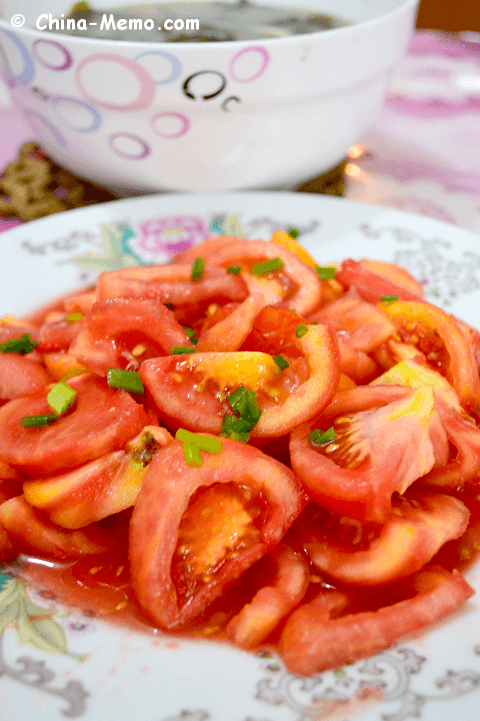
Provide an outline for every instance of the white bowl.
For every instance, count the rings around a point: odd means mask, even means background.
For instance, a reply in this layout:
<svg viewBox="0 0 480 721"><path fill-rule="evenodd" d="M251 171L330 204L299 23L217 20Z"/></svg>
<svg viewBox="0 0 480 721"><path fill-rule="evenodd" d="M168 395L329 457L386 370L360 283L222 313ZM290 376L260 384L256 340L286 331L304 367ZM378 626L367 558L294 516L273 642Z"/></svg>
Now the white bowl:
<svg viewBox="0 0 480 721"><path fill-rule="evenodd" d="M329 169L343 159L350 145L358 140L378 114L388 87L390 75L407 48L414 24L418 0L261 0L272 5L298 6L329 13L353 21L352 25L322 32L268 40L195 43L160 43L124 42L63 35L34 28L40 14L67 15L73 0L0 0L0 53L6 81L43 147L61 164L76 173L121 193L167 190L195 190L289 188ZM110 0L98 0L93 4L99 10L118 5ZM27 19L22 27L12 24L11 17L21 15Z"/></svg>

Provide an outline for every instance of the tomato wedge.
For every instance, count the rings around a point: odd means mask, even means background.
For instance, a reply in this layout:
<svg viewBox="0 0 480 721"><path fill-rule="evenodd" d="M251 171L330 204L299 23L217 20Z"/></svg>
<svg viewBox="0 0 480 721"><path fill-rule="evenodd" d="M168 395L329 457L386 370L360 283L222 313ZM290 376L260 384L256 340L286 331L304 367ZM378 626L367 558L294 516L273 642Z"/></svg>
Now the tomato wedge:
<svg viewBox="0 0 480 721"><path fill-rule="evenodd" d="M475 407L480 391L480 380L471 344L455 320L439 308L420 302L399 301L382 305L384 311L396 328L404 342L416 345L426 356L429 363L444 374L457 393L463 407L468 411Z"/></svg>
<svg viewBox="0 0 480 721"><path fill-rule="evenodd" d="M241 267L240 277L245 281L250 293L262 293L268 305L277 305L289 309L294 309L300 314L307 314L316 309L321 302L322 292L321 283L314 268L301 261L296 255L277 243L258 240L246 242L242 239L237 239L233 242L221 243L209 245L203 244L195 248L197 255L205 258L207 264L227 268L238 263ZM258 275L252 272L254 267L261 262L279 257L282 264L280 269Z"/></svg>
<svg viewBox="0 0 480 721"><path fill-rule="evenodd" d="M381 301L382 297L395 295L399 300L420 301L423 293L423 287L407 272L394 265L395 270L389 269L387 264L372 263L371 261L356 261L349 259L343 262L335 277L348 289L354 287L363 299L371 303L377 303Z"/></svg>
<svg viewBox="0 0 480 721"><path fill-rule="evenodd" d="M155 266L143 266L102 273L97 280L97 294L100 299L124 297L125 298L140 298L165 303L188 305L203 302L243 301L247 295L247 288L242 278L228 273L223 269L216 267L206 267L200 280L191 280L192 266L189 264L170 264Z"/></svg>
<svg viewBox="0 0 480 721"><path fill-rule="evenodd" d="M421 484L441 487L445 489L458 489L474 479L480 471L480 432L472 418L468 416L461 406L458 396L445 378L432 369L410 360L401 362L391 368L375 380L372 385L387 383L397 384L417 388L423 385L429 385L434 389L435 406L447 435L451 450L456 448L456 453L451 453L444 463L436 465L426 476L421 479Z"/></svg>
<svg viewBox="0 0 480 721"><path fill-rule="evenodd" d="M337 394L351 401L346 414L341 413L341 400L326 409L325 415L296 428L291 432L290 449L292 467L302 480L312 500L328 509L361 521L385 522L390 514L391 498L394 491L404 492L418 477L425 475L436 463L445 459L448 447L445 433L435 409L433 392L430 387L423 387L402 396L402 389L385 386L376 386L377 404L364 407L373 400L372 388L359 387ZM336 435L333 441L317 446L306 438L315 427L326 432L332 425ZM356 403L362 410L353 412Z"/></svg>
<svg viewBox="0 0 480 721"><path fill-rule="evenodd" d="M227 626L227 635L236 645L245 648L253 648L263 642L275 629L281 621L303 598L308 587L310 577L309 568L306 558L285 544L281 543L264 559L273 561L275 565L275 573L271 582L260 589L255 595L251 602L245 605L239 613L231 619Z"/></svg>
<svg viewBox="0 0 480 721"><path fill-rule="evenodd" d="M105 380L91 375L81 375L70 379L69 384L77 393L76 402L72 410L57 419L52 425L24 429L20 424L21 417L47 414L52 412L44 393L37 397L23 397L9 402L0 409L0 426L2 430L0 437L0 458L30 476L50 476L61 471L73 468L110 452L121 448L149 422L149 417L141 405L136 403L128 392L109 388Z"/></svg>
<svg viewBox="0 0 480 721"><path fill-rule="evenodd" d="M138 601L146 615L162 628L175 628L194 618L214 600L234 580L278 543L307 501L296 476L290 469L257 449L229 439L222 439L223 449L218 455L201 452L203 465L195 468L186 464L181 443L175 441L157 453L148 469L132 515L130 530L130 558L133 587Z"/></svg>
<svg viewBox="0 0 480 721"><path fill-rule="evenodd" d="M325 326L305 325L306 331L300 339L293 335L289 342L303 359L281 374L270 355L253 351L218 353L196 353L188 355L151 359L142 363L140 370L141 379L152 397L162 419L166 424L175 428L182 426L194 431L220 434L224 415L233 412L225 399L228 394L243 385L257 392L257 402L262 414L252 433L252 437L276 437L286 434L299 423L307 420L320 412L332 399L339 381L338 350L333 333Z"/></svg>
<svg viewBox="0 0 480 721"><path fill-rule="evenodd" d="M344 584L362 586L376 586L392 583L403 579L420 569L429 562L444 543L460 537L466 530L470 514L466 506L455 497L436 493L414 493L409 491L407 496L393 501L390 517L373 540L368 541L369 529L358 525L352 543L340 543L338 536L338 524L325 531L319 524L320 519L314 517L302 533L303 544L316 568Z"/></svg>
<svg viewBox="0 0 480 721"><path fill-rule="evenodd" d="M450 573L437 565L426 568L413 576L412 583L415 596L375 611L366 611L337 618L331 618L331 614L345 604L347 599L337 592L322 591L315 600L296 609L289 618L282 634L280 645L283 658L289 671L294 674L309 675L331 668L337 668L379 652L388 647L395 639L431 624L450 614L462 605L475 593L459 572Z"/></svg>
<svg viewBox="0 0 480 721"><path fill-rule="evenodd" d="M228 315L217 323L204 330L200 334L196 347L196 352L211 351L223 352L239 350L242 345L253 328L253 324L256 318L265 305L265 300L263 294L252 294Z"/></svg>
<svg viewBox="0 0 480 721"><path fill-rule="evenodd" d="M95 524L81 530L66 530L60 528L50 521L39 511L30 506L25 500L23 496L18 496L6 501L0 505L0 527L6 531L9 539L17 553L31 553L57 560L74 560L84 555L97 554L107 550L113 544L109 533Z"/></svg>

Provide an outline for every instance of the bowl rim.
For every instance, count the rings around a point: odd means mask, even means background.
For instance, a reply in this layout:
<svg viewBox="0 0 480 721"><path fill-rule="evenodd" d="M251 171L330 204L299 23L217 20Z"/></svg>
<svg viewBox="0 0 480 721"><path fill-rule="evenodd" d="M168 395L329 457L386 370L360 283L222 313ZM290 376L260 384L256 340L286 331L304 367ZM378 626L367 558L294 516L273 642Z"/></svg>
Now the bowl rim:
<svg viewBox="0 0 480 721"><path fill-rule="evenodd" d="M5 18L0 17L0 30L14 32L37 40L41 38L52 41L67 37L69 42L75 46L86 47L90 44L97 48L101 46L116 47L123 46L127 49L139 47L173 52L174 48L181 48L180 52L195 50L199 52L221 52L228 48L239 49L254 44L261 44L273 48L278 45L305 42L306 38L330 37L354 33L360 28L367 28L376 24L382 24L405 14L419 5L420 0L403 0L398 6L367 20L355 22L350 25L330 29L326 32L320 31L277 38L207 42L183 42L179 43L124 40L116 40L104 38L83 37L22 26L18 28L13 26Z"/></svg>

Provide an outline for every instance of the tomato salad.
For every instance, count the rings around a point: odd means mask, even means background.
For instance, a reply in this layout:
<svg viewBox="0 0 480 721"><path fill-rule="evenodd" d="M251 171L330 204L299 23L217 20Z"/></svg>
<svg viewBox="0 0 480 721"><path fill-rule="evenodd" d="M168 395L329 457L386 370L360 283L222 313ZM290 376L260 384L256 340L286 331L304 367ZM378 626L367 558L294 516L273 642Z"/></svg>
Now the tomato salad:
<svg viewBox="0 0 480 721"><path fill-rule="evenodd" d="M245 649L274 645L292 673L308 675L358 660L385 648L397 638L435 622L458 609L474 592L458 569L454 547L468 554L477 541L468 520L476 498L480 468L479 391L480 336L476 331L423 299L423 287L402 268L384 262L347 260L340 265L319 266L290 234L277 230L269 242L219 236L174 257L167 265L126 268L101 274L95 287L70 295L24 319L6 315L0 322L0 559L21 568L29 555L62 563L77 578L113 567L116 558L125 559L105 586L119 578L148 624L171 633L188 633L227 640Z"/></svg>

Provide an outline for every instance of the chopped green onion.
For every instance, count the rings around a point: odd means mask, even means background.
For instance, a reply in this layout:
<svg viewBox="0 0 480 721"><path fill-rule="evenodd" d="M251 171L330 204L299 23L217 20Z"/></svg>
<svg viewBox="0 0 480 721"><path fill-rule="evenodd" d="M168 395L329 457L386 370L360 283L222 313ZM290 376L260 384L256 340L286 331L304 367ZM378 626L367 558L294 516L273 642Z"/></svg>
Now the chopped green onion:
<svg viewBox="0 0 480 721"><path fill-rule="evenodd" d="M241 385L239 388L227 397L227 399L233 411L239 414L242 420L248 423L249 427L244 430L251 431L260 418L262 411L258 409L255 393L252 389L248 389Z"/></svg>
<svg viewBox="0 0 480 721"><path fill-rule="evenodd" d="M396 302L398 298L397 299L397 295L386 295L381 297L381 302L386 304L390 304Z"/></svg>
<svg viewBox="0 0 480 721"><path fill-rule="evenodd" d="M193 433L187 430L181 428L176 431L175 438L182 442L184 455L187 465L199 467L203 465L203 461L200 452L200 450L216 454L218 454L222 451L223 445L221 440L217 438L212 438Z"/></svg>
<svg viewBox="0 0 480 721"><path fill-rule="evenodd" d="M194 348L193 348L186 346L173 346L171 349L171 355L176 355L189 354L194 352Z"/></svg>
<svg viewBox="0 0 480 721"><path fill-rule="evenodd" d="M317 428L314 429L310 434L306 436L306 440L310 441L316 445L322 445L327 444L335 440L337 436L333 426L326 431L324 432Z"/></svg>
<svg viewBox="0 0 480 721"><path fill-rule="evenodd" d="M301 324L300 324L296 327L295 334L297 338L302 338L308 331L307 325L303 323Z"/></svg>
<svg viewBox="0 0 480 721"><path fill-rule="evenodd" d="M296 239L299 235L299 231L297 229L293 228L288 232L288 234L292 239Z"/></svg>
<svg viewBox="0 0 480 721"><path fill-rule="evenodd" d="M72 388L62 379L48 392L47 399L48 403L55 413L59 416L64 414L73 404L78 393Z"/></svg>
<svg viewBox="0 0 480 721"><path fill-rule="evenodd" d="M16 353L22 355L30 353L39 344L32 340L30 334L26 333L19 338L6 341L6 343L0 343L0 352L5 353Z"/></svg>
<svg viewBox="0 0 480 721"><path fill-rule="evenodd" d="M44 426L49 425L53 423L57 420L58 416L54 414L44 414L46 415L25 416L20 419L20 425L24 428L28 428Z"/></svg>
<svg viewBox="0 0 480 721"><path fill-rule="evenodd" d="M230 274L237 275L241 272L241 266L237 264L235 264L227 268L226 272Z"/></svg>
<svg viewBox="0 0 480 721"><path fill-rule="evenodd" d="M250 436L248 431L249 427L249 422L241 418L237 418L231 415L226 414L223 418L221 433L222 437L227 437L241 442L248 443Z"/></svg>
<svg viewBox="0 0 480 721"><path fill-rule="evenodd" d="M289 367L289 364L284 357L280 354L272 357L274 361L281 371L282 371Z"/></svg>
<svg viewBox="0 0 480 721"><path fill-rule="evenodd" d="M193 443L198 446L201 450L215 454L219 454L222 450L223 446L221 440L217 438L213 438L194 433L181 428L176 433L175 438L183 442Z"/></svg>
<svg viewBox="0 0 480 721"><path fill-rule="evenodd" d="M198 281L202 280L204 271L205 263L205 259L201 257L197 257L192 265L191 276L191 281Z"/></svg>
<svg viewBox="0 0 480 721"><path fill-rule="evenodd" d="M172 303L168 302L164 303L164 304L166 308L172 311L174 310L174 305Z"/></svg>
<svg viewBox="0 0 480 721"><path fill-rule="evenodd" d="M68 322L76 322L81 321L83 317L83 313L72 313L64 319Z"/></svg>
<svg viewBox="0 0 480 721"><path fill-rule="evenodd" d="M331 266L322 267L320 266L315 266L315 269L319 278L323 280L330 280L335 278L337 271L335 267Z"/></svg>
<svg viewBox="0 0 480 721"><path fill-rule="evenodd" d="M182 446L183 446L184 457L186 462L188 466L202 467L203 463L199 447L195 444L190 442L183 442Z"/></svg>
<svg viewBox="0 0 480 721"><path fill-rule="evenodd" d="M276 257L261 263L255 265L252 269L252 273L257 276L272 272L276 270L283 269L284 265L282 261L279 257Z"/></svg>
<svg viewBox="0 0 480 721"><path fill-rule="evenodd" d="M108 385L113 388L116 388L140 394L145 395L145 390L138 372L119 369L117 368L108 368L107 379Z"/></svg>
<svg viewBox="0 0 480 721"><path fill-rule="evenodd" d="M186 326L182 326L187 335L190 339L191 340L193 345L197 345L196 344L199 340L195 337L195 333L194 329Z"/></svg>

